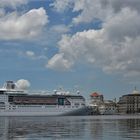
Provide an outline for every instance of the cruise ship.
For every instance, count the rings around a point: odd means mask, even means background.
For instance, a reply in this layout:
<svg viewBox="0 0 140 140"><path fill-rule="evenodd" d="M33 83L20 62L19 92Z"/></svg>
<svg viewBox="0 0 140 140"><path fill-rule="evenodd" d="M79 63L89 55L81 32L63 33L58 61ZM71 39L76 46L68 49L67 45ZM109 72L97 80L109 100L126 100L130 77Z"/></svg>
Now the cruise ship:
<svg viewBox="0 0 140 140"><path fill-rule="evenodd" d="M56 91L52 94L44 94L38 93L36 94L23 91L16 88L16 84L12 81L7 81L4 85L4 87L0 89L0 116L46 116L65 115L87 115L88 113L88 109L85 104L85 98L79 94L72 94L62 91Z"/></svg>

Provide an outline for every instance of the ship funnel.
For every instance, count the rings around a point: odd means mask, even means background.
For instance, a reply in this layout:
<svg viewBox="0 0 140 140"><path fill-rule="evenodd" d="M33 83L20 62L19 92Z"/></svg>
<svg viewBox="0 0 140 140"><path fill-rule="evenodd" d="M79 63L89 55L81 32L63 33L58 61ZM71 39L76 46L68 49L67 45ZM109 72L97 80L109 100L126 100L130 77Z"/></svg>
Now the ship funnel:
<svg viewBox="0 0 140 140"><path fill-rule="evenodd" d="M15 83L12 81L6 81L5 85L4 83L4 88L11 90L9 89L15 89L16 87Z"/></svg>

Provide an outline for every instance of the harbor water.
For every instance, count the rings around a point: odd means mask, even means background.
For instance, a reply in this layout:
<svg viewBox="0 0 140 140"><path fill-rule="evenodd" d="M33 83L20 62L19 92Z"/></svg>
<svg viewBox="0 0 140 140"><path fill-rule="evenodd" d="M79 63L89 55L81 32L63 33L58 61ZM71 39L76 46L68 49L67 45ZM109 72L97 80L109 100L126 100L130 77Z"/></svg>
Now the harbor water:
<svg viewBox="0 0 140 140"><path fill-rule="evenodd" d="M0 117L0 140L140 140L140 117L139 115L133 116L135 115L118 116L120 115L107 116L103 115L101 116L72 116L50 117Z"/></svg>

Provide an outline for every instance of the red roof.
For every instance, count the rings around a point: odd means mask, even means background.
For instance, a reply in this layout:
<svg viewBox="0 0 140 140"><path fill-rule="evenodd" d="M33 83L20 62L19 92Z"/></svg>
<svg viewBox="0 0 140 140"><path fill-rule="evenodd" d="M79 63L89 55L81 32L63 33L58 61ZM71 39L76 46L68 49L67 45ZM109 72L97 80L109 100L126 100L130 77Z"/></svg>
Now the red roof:
<svg viewBox="0 0 140 140"><path fill-rule="evenodd" d="M101 95L96 92L95 92L93 93L89 96L94 97L100 96Z"/></svg>

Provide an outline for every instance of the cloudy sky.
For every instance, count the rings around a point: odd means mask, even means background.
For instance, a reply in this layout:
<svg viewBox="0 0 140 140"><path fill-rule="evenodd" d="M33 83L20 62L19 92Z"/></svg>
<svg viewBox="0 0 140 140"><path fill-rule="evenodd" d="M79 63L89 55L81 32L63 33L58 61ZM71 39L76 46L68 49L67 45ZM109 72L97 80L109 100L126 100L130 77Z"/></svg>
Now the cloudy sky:
<svg viewBox="0 0 140 140"><path fill-rule="evenodd" d="M11 0L0 0L0 78L0 84L2 85L5 80L12 80L16 81L20 79L28 80L31 84L30 89L47 90L52 90L61 87L67 90L73 91L80 90L83 95L87 97L92 92L96 91L104 95L108 99L117 98L124 94L132 92L135 85L140 91L140 15L140 0Z"/></svg>

